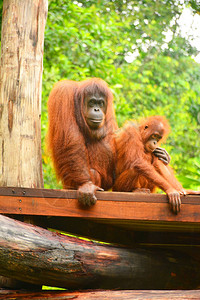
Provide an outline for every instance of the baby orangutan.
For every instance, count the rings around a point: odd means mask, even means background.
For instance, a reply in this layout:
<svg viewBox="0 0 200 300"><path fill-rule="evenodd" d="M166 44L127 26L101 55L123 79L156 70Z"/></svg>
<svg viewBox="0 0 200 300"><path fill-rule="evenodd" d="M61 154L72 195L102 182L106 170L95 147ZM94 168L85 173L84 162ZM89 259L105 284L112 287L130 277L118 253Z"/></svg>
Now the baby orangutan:
<svg viewBox="0 0 200 300"><path fill-rule="evenodd" d="M120 132L116 134L116 149L117 153L116 174L116 179L113 190L117 191L132 192L155 192L157 186L167 193L172 210L177 214L180 210L181 202L180 195L193 194L200 194L200 192L189 190L185 190L175 177L172 168L161 161L162 160L154 155L155 148L159 152L159 144L165 140L170 130L168 122L163 116L154 116L147 118L137 126L136 124L130 123L123 128Z"/></svg>

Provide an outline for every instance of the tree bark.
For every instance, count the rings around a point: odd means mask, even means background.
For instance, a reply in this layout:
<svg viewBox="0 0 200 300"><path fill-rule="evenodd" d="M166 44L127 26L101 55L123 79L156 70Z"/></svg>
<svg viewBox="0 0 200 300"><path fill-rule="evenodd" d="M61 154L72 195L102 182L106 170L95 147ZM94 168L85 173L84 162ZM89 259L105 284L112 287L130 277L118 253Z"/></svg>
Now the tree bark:
<svg viewBox="0 0 200 300"><path fill-rule="evenodd" d="M14 220L4 216L0 215L0 267L2 275L34 284L41 284L66 288L69 289L95 289L95 288L108 289L193 289L198 287L200 283L200 263L188 256L177 252L165 250L147 250L138 248L130 249L123 248L82 240L72 237L60 235L39 227Z"/></svg>
<svg viewBox="0 0 200 300"><path fill-rule="evenodd" d="M29 0L25 1L17 0L4 0L3 7L2 32L1 41L1 65L0 108L0 186L37 187L43 187L41 156L41 131L40 127L41 109L41 95L44 33L47 12L47 0Z"/></svg>
<svg viewBox="0 0 200 300"><path fill-rule="evenodd" d="M3 5L1 40L1 63L0 86L0 186L34 187L41 188L43 185L41 151L41 127L40 123L41 113L41 97L43 57L44 32L47 14L48 4L48 0L28 0L24 1L16 0L4 0ZM0 277L0 284L4 286L21 286L21 283L5 278Z"/></svg>

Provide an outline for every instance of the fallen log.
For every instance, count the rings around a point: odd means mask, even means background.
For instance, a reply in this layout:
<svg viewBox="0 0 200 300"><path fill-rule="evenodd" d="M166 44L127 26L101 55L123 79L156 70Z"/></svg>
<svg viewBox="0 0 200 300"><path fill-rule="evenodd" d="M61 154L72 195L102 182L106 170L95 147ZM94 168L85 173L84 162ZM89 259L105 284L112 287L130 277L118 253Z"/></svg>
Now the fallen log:
<svg viewBox="0 0 200 300"><path fill-rule="evenodd" d="M200 264L190 256L173 251L152 249L148 250L138 248L132 249L121 248L79 239L74 237L64 236L33 225L14 220L10 218L0 215L0 275L6 276L34 284L39 284L61 287L69 289L89 289L87 288L115 289L193 289L198 287L200 283Z"/></svg>
<svg viewBox="0 0 200 300"><path fill-rule="evenodd" d="M0 299L12 299L19 300L23 299L32 300L40 300L44 299L53 300L62 300L67 299L86 300L91 299L100 300L104 299L109 300L119 300L123 299L130 300L134 299L135 300L169 300L173 299L186 300L192 299L193 300L200 300L200 290L195 290L185 291L181 290L177 291L153 291L151 290L147 291L139 290L135 291L131 290L119 290L115 291L111 290L103 291L75 291L71 292L65 291L48 291L36 292L14 291L0 291Z"/></svg>

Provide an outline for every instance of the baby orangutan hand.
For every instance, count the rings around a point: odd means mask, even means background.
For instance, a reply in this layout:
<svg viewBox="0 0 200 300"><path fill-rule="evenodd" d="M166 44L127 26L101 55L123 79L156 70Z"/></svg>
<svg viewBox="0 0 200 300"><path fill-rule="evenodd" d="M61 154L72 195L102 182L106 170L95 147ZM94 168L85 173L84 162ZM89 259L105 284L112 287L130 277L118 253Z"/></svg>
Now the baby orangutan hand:
<svg viewBox="0 0 200 300"><path fill-rule="evenodd" d="M172 210L176 215L179 211L180 212L181 203L180 194L183 194L183 192L180 192L172 188L171 188L165 192L167 193L169 199L169 203Z"/></svg>
<svg viewBox="0 0 200 300"><path fill-rule="evenodd" d="M158 157L159 160L163 161L164 164L167 165L169 164L171 159L169 154L168 153L164 148L158 147L153 151L153 154L157 157Z"/></svg>

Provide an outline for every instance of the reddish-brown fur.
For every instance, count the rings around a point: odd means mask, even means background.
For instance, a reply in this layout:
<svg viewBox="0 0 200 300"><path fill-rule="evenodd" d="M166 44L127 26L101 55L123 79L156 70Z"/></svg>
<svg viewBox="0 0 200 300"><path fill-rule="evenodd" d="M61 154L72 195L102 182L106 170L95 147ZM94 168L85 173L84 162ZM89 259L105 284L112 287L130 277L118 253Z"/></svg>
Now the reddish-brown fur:
<svg viewBox="0 0 200 300"><path fill-rule="evenodd" d="M170 166L164 164L163 162L153 155L153 152L150 152L145 149L145 145L150 141L151 137L156 134L161 138L158 144L166 138L170 130L168 122L164 117L158 116L153 116L142 121L139 126L132 123L125 126L116 136L116 151L117 155L116 172L116 182L112 190L129 192L134 190L138 192L143 189L147 189L154 193L157 186L158 187L165 191L168 195L172 208L175 212L179 211L181 202L179 194L199 194L200 192L192 191L191 190L185 191L182 186L175 177Z"/></svg>
<svg viewBox="0 0 200 300"><path fill-rule="evenodd" d="M170 201L175 212L177 212L180 208L180 197L179 192L173 187L171 185L155 167L153 163L155 161L157 161L158 165L164 164L161 162L149 152L145 151L144 143L148 140L148 138L152 133L151 124L154 128L154 122L155 118L151 119L151 118L143 122L139 128L138 125L132 123L125 126L116 136L116 151L117 155L116 172L116 180L114 185L113 190L117 191L121 191L130 192L139 189L149 189L150 191L154 191L156 186L160 187L163 190L168 194ZM149 125L148 131L143 132L142 128L146 125L146 121ZM162 135L165 134L165 129L162 130Z"/></svg>
<svg viewBox="0 0 200 300"><path fill-rule="evenodd" d="M160 134L161 138L159 142L160 143L165 141L170 131L170 127L168 122L167 119L162 116L153 116L143 120L140 124L139 129L141 136L143 144L147 142L151 135L156 133ZM154 156L152 152L146 152L151 162L155 168L156 171L163 176L164 180L165 178L171 186L181 193L186 194L200 194L200 192L191 190L184 190L183 186L182 185L177 179L174 174L173 170L169 165L163 164L163 162L156 157ZM151 192L155 192L157 186L156 184L147 185L146 188L150 188ZM144 129L147 124L149 125L148 130L145 131Z"/></svg>
<svg viewBox="0 0 200 300"><path fill-rule="evenodd" d="M113 183L114 163L114 152L115 154L113 132L117 127L113 107L113 97L111 92L106 83L102 80L97 78L93 78L81 82L77 82L68 80L60 81L55 85L50 94L48 104L49 123L48 136L48 145L54 165L58 179L62 181L64 188L71 188L78 189L81 185L90 182L106 190L112 187ZM86 122L83 114L84 98L87 93L95 93L96 91L106 96L107 104L107 109L105 117L104 124L96 130L91 130Z"/></svg>
<svg viewBox="0 0 200 300"><path fill-rule="evenodd" d="M120 132L116 134L116 150L117 154L116 175L116 182L115 180L114 190L121 191L132 191L139 188L150 188L151 191L154 184L154 174L156 173L155 169L152 164L152 160L155 157L150 153L146 153L144 146L144 141L146 141L151 134L141 133L137 124L131 123L129 122L124 126ZM169 189L169 185L163 181L159 174L157 174L158 181L161 181L157 183L165 190Z"/></svg>

